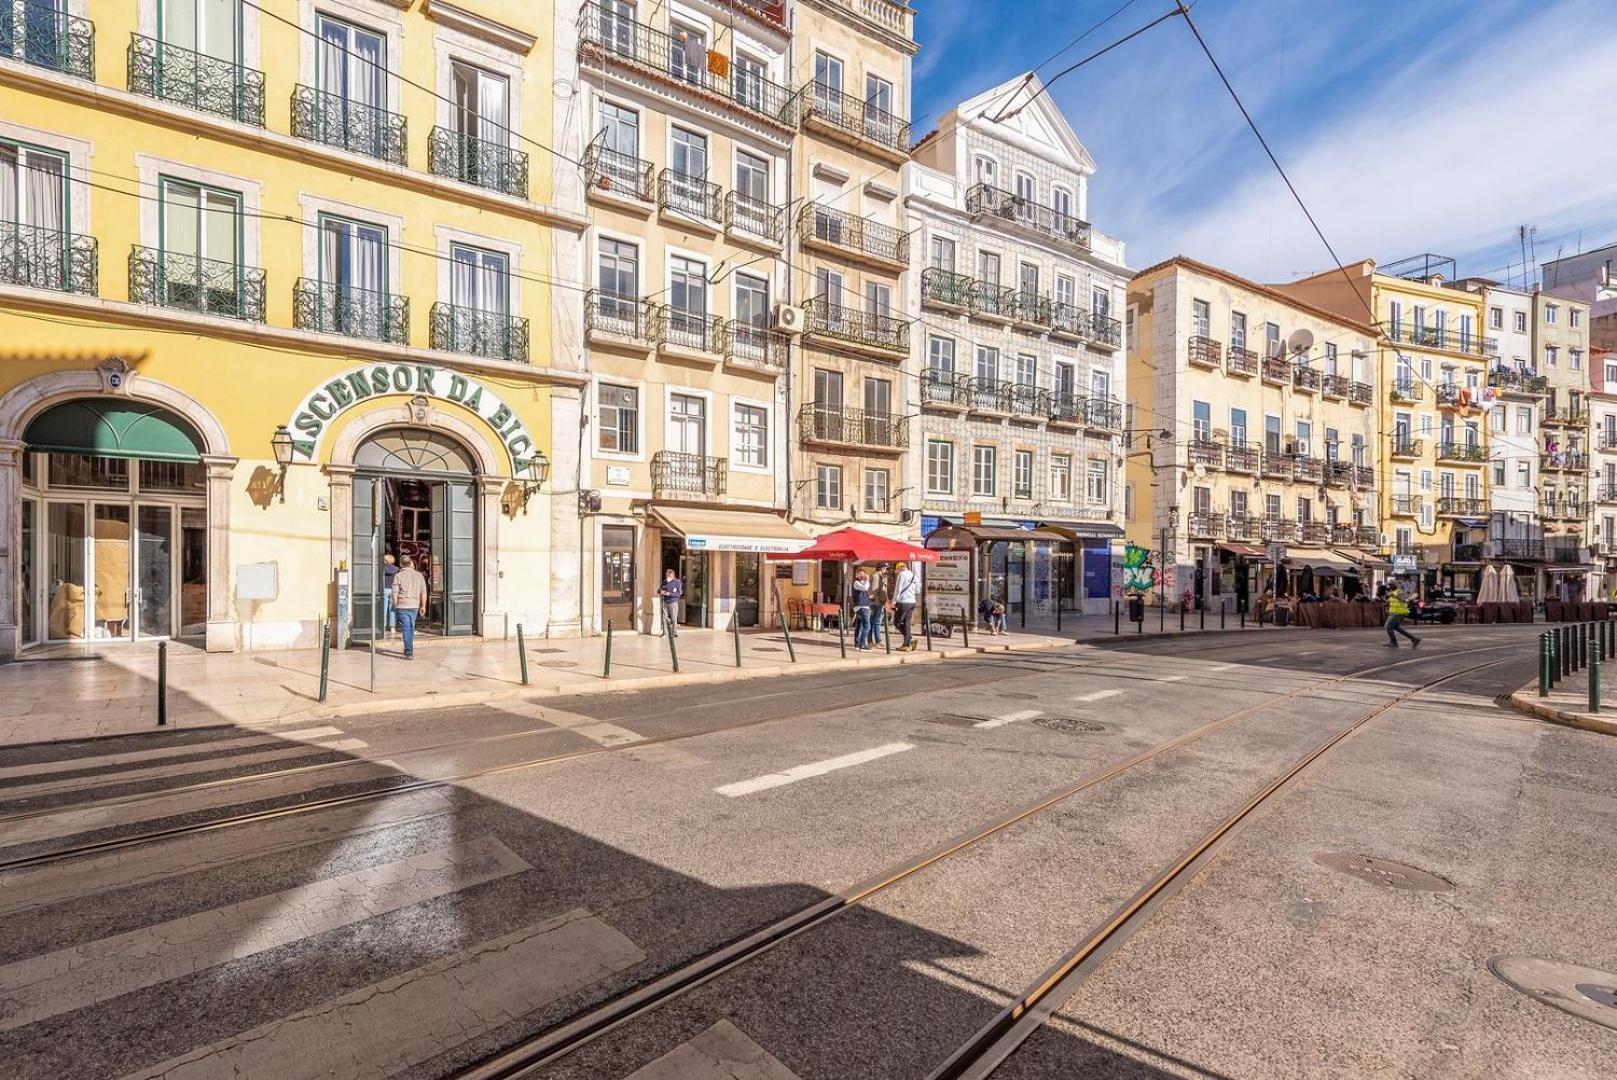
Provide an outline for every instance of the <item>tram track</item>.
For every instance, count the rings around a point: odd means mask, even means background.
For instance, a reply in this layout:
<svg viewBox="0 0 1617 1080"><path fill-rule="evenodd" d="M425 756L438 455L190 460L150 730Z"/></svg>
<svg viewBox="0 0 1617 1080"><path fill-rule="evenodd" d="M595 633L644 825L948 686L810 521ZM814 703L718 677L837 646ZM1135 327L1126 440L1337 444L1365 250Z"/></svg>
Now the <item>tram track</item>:
<svg viewBox="0 0 1617 1080"><path fill-rule="evenodd" d="M1521 648L1518 641L1382 663L1305 684L1205 723L1091 773L887 869L852 887L750 932L455 1073L457 1080L524 1080L609 1033L861 905L934 866L1072 798L1239 721L1312 694L1378 673L1432 660ZM1507 657L1476 664L1414 687L1369 710L1283 771L1261 794L1224 822L1211 841L1205 838L1189 858L1182 857L1169 869L1175 877L1190 873L1210 859L1225 836L1315 760L1370 721L1432 687L1515 658ZM1002 1031L984 1028L932 1075L938 1078L968 1075L941 1071L947 1067L971 1068L979 1057L970 1047L995 1045ZM1028 990L1042 1001L1063 976L1042 979ZM1011 1026L1032 1013L1034 1000L1006 1009ZM1164 890L1147 885L1135 899L1156 897ZM1150 914L1141 903L1136 913L1142 920ZM1110 938L1121 942L1114 921Z"/></svg>

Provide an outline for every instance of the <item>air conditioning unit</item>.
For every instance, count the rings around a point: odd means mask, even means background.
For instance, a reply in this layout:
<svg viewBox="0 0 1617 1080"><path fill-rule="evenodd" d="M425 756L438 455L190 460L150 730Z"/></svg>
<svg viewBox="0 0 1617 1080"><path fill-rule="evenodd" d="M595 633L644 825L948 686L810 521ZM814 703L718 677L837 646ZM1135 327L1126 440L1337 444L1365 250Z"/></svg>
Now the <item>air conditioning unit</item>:
<svg viewBox="0 0 1617 1080"><path fill-rule="evenodd" d="M804 331L806 324L806 313L803 307L782 303L776 306L774 314L774 324L776 329L783 333L791 335L799 335Z"/></svg>

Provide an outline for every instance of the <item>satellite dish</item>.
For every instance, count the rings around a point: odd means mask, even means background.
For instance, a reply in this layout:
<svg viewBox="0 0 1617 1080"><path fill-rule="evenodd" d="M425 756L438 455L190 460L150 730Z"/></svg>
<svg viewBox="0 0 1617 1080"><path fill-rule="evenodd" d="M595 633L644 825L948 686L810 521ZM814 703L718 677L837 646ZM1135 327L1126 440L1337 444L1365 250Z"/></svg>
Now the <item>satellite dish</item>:
<svg viewBox="0 0 1617 1080"><path fill-rule="evenodd" d="M1293 353L1305 353L1311 349L1315 341L1313 333L1306 329L1299 329L1290 334L1287 340L1289 350Z"/></svg>

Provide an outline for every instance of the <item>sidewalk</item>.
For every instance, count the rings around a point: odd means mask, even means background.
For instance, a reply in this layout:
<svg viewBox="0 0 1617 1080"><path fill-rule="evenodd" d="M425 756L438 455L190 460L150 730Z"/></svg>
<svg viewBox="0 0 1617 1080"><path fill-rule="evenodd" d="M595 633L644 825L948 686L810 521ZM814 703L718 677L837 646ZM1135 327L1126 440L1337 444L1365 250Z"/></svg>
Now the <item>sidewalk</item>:
<svg viewBox="0 0 1617 1080"><path fill-rule="evenodd" d="M1513 693L1509 700L1512 707L1519 711L1551 722L1609 735L1617 735L1617 660L1603 662L1600 681L1601 714L1589 712L1588 683L1588 669L1576 670L1552 687L1548 697L1539 697L1539 683L1536 678Z"/></svg>
<svg viewBox="0 0 1617 1080"><path fill-rule="evenodd" d="M681 671L675 674L665 639L621 634L613 639L611 677L603 677L606 638L534 640L527 642L529 685L522 685L516 640L418 638L416 659L404 660L397 640L378 645L373 692L369 649L332 651L327 702L319 702L319 650L210 654L176 643L169 645L167 722L170 730L224 724L267 727L324 718L479 704L507 699L632 690L831 670L925 663L986 652L1050 649L1078 642L1137 641L1179 634L1176 614L1165 621L1165 634L1157 633L1157 619L1148 613L1143 634L1126 621L1115 637L1111 616L1064 617L1060 636L1051 625L995 637L972 630L969 649L959 634L935 638L929 653L922 638L915 653L877 651L841 657L836 632L792 631L795 665L780 630L744 632L741 667L736 666L734 637L722 632L688 630L676 638ZM158 654L156 645L54 646L0 667L0 746L156 731ZM1187 616L1186 636L1198 634L1197 619ZM1205 633L1218 632L1215 612ZM1248 624L1248 633L1277 631Z"/></svg>

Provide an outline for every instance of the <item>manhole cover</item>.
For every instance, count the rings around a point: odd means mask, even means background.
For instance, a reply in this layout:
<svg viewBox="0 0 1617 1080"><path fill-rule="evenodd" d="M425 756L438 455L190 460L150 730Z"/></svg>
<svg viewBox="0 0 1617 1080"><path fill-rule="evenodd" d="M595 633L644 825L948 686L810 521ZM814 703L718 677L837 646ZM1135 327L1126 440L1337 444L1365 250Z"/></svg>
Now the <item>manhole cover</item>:
<svg viewBox="0 0 1617 1080"><path fill-rule="evenodd" d="M1034 719L1033 724L1058 732L1075 734L1082 733L1096 732L1105 730L1103 725L1080 719L1061 717L1042 716Z"/></svg>
<svg viewBox="0 0 1617 1080"><path fill-rule="evenodd" d="M1511 987L1545 1004L1617 1031L1617 974L1537 957L1500 955L1489 959L1488 966L1494 974Z"/></svg>
<svg viewBox="0 0 1617 1080"><path fill-rule="evenodd" d="M538 666L557 668L571 668L580 666L578 662L570 661L543 661Z"/></svg>
<svg viewBox="0 0 1617 1080"><path fill-rule="evenodd" d="M1452 892L1455 886L1444 878L1408 865L1389 860L1358 854L1327 852L1316 852L1313 857L1315 862L1327 868L1339 871L1369 882L1393 888L1416 891Z"/></svg>

